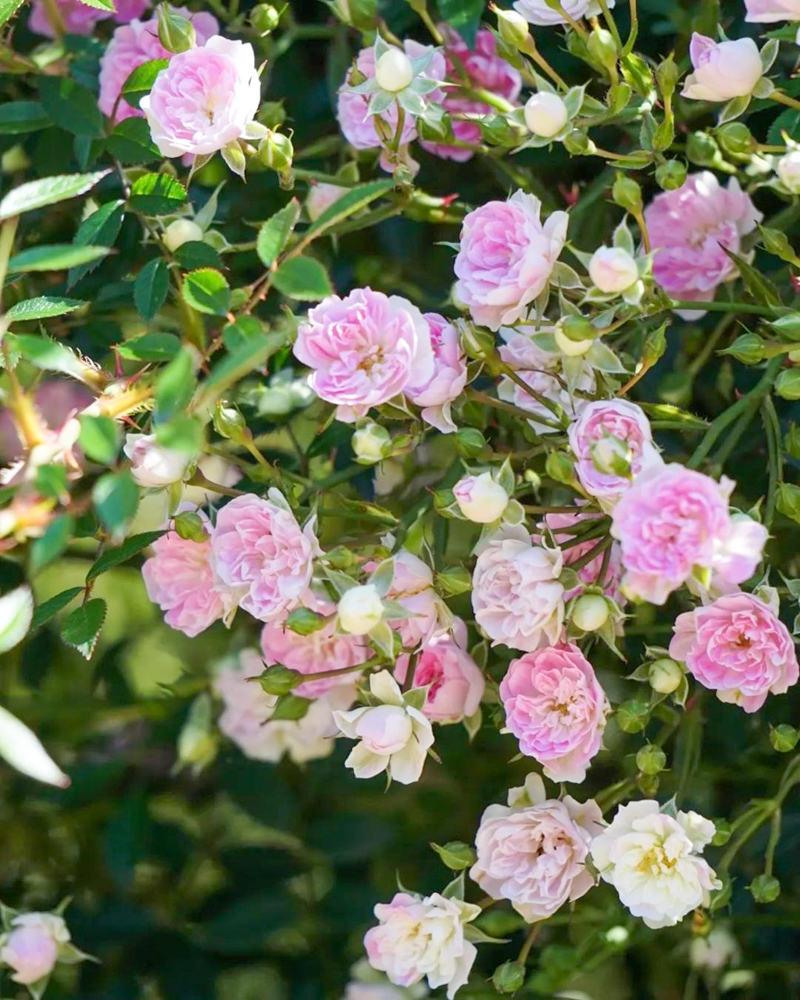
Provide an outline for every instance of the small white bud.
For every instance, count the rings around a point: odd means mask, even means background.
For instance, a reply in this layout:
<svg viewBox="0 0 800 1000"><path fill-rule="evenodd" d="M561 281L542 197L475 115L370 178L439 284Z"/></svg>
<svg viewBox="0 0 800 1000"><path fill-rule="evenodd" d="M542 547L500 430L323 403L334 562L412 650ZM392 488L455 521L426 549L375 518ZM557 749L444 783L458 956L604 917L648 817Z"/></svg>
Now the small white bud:
<svg viewBox="0 0 800 1000"><path fill-rule="evenodd" d="M608 605L604 597L598 594L585 594L576 601L572 611L572 621L577 627L586 632L592 632L602 627L606 622L609 616L609 610Z"/></svg>
<svg viewBox="0 0 800 1000"><path fill-rule="evenodd" d="M489 471L476 476L468 476L461 479L452 489L461 513L472 522L486 524L499 520L505 511L510 497L503 487L493 479Z"/></svg>
<svg viewBox="0 0 800 1000"><path fill-rule="evenodd" d="M414 74L410 59L401 49L391 48L380 57L376 65L375 78L380 88L391 93L395 93L404 89L411 83Z"/></svg>
<svg viewBox="0 0 800 1000"><path fill-rule="evenodd" d="M566 336L557 322L553 330L554 339L559 350L568 357L577 357L586 353L591 347L595 339L573 340Z"/></svg>
<svg viewBox="0 0 800 1000"><path fill-rule="evenodd" d="M169 252L174 252L185 243L195 241L201 241L203 237L203 231L197 223L189 219L177 219L167 226L163 235L163 241Z"/></svg>
<svg viewBox="0 0 800 1000"><path fill-rule="evenodd" d="M683 679L684 674L679 664L671 658L664 657L656 660L650 664L648 677L651 686L657 693L667 695L677 690Z"/></svg>
<svg viewBox="0 0 800 1000"><path fill-rule="evenodd" d="M563 100L556 94L543 91L532 95L528 100L524 109L525 123L532 134L545 138L550 138L558 134L565 126L569 117L567 108Z"/></svg>
<svg viewBox="0 0 800 1000"><path fill-rule="evenodd" d="M621 247L610 247L604 246L595 251L589 263L589 276L596 287L602 292L609 294L613 294L625 291L633 285L639 278L636 262L630 253Z"/></svg>
<svg viewBox="0 0 800 1000"><path fill-rule="evenodd" d="M351 445L357 462L361 464L374 464L383 460L388 454L391 444L391 435L385 428L374 422L370 422L363 427L356 430L351 438Z"/></svg>
<svg viewBox="0 0 800 1000"><path fill-rule="evenodd" d="M347 633L355 635L363 635L368 633L379 624L383 616L383 604L377 589L373 584L354 586L340 598L338 606L338 619L341 630Z"/></svg>
<svg viewBox="0 0 800 1000"><path fill-rule="evenodd" d="M800 150L793 150L781 157L777 164L776 171L780 180L789 191L794 194L800 193Z"/></svg>

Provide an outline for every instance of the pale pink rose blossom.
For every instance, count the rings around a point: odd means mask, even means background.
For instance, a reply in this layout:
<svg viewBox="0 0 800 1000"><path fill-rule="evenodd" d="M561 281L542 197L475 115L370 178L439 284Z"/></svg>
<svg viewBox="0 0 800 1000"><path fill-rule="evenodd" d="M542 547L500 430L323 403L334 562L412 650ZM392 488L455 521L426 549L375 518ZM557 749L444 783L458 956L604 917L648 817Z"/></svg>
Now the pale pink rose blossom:
<svg viewBox="0 0 800 1000"><path fill-rule="evenodd" d="M463 221L459 250L454 265L457 282L454 295L469 308L473 321L495 331L524 317L530 305L545 288L566 240L568 217L566 211L553 212L543 224L541 220L541 202L533 195L518 190L506 201L491 201L469 213Z"/></svg>
<svg viewBox="0 0 800 1000"><path fill-rule="evenodd" d="M472 921L481 911L478 906L436 893L424 898L398 891L389 904L376 904L374 912L379 924L368 931L364 940L369 962L374 968L384 972L392 983L406 987L413 986L426 977L431 990L446 985L448 1000L452 1000L456 993L466 982L477 954L477 949L464 935L464 925Z"/></svg>
<svg viewBox="0 0 800 1000"><path fill-rule="evenodd" d="M653 274L656 281L667 293L676 298L701 302L713 300L718 285L734 279L738 273L735 263L725 254L725 249L743 255L742 237L752 232L763 216L755 207L748 194L742 191L736 178L731 178L726 188L721 186L715 176L708 170L689 176L680 188L658 194L645 210L645 219L654 253Z"/></svg>
<svg viewBox="0 0 800 1000"><path fill-rule="evenodd" d="M783 20L792 21L800 21L800 0L744 0L747 13L745 20L752 23L770 23Z"/></svg>
<svg viewBox="0 0 800 1000"><path fill-rule="evenodd" d="M547 799L543 783L539 775L530 775L524 789L511 789L508 806L490 805L483 814L475 840L477 860L468 874L493 899L510 901L513 908L529 923L548 919L563 906L584 896L595 885L595 879L586 866L591 839L603 830L602 813L593 799L581 804L569 795L560 800Z"/></svg>
<svg viewBox="0 0 800 1000"><path fill-rule="evenodd" d="M466 84L473 89L482 89L514 103L520 92L522 83L520 73L497 55L496 37L487 29L478 30L474 49L470 49L458 33L446 23L440 26L445 41L444 50L447 63L446 79L464 86L466 76ZM449 114L487 114L493 110L490 105L465 96L457 90L445 89L440 103ZM458 162L467 162L474 154L474 149L426 141L421 143L422 147L436 156ZM453 120L452 127L455 138L462 143L478 146L481 142L481 133L476 121Z"/></svg>
<svg viewBox="0 0 800 1000"><path fill-rule="evenodd" d="M723 586L742 583L754 573L767 537L766 529L746 516L731 517L727 503L734 484L726 478L720 484L707 476L676 463L643 471L613 510L611 533L621 544L624 571L623 590L630 597L663 604L671 592L690 580L699 571L711 575L711 582Z"/></svg>
<svg viewBox="0 0 800 1000"><path fill-rule="evenodd" d="M538 26L549 26L569 23L562 14L548 4L546 0L518 0L513 5L515 10L529 22ZM562 6L564 11L574 20L596 16L600 13L600 7L596 0L564 0ZM607 7L614 8L614 0L609 0Z"/></svg>
<svg viewBox="0 0 800 1000"><path fill-rule="evenodd" d="M311 520L302 530L278 490L271 489L266 500L251 494L235 498L219 511L211 541L212 564L217 578L224 586L239 596L239 605L259 620L270 621L297 607L310 582L314 558L321 553Z"/></svg>
<svg viewBox="0 0 800 1000"><path fill-rule="evenodd" d="M575 392L594 392L596 385L595 374L589 364L583 363L573 381L573 393L566 387L564 377L557 377L563 361L561 353L547 351L535 342L529 333L533 331L532 327L521 326L515 329L499 330L505 341L499 348L499 353L503 361L512 366L523 381L540 396L557 404L571 418L577 417L577 405L580 401ZM510 378L503 376L497 391L500 398L528 411L533 415L529 424L538 435L558 433L558 428L536 419L538 415L551 422L556 419L554 412Z"/></svg>
<svg viewBox="0 0 800 1000"><path fill-rule="evenodd" d="M337 729L333 717L333 711L349 708L355 697L355 684L338 686L312 701L305 715L299 720L270 720L279 698L268 694L256 680L266 668L260 656L254 650L247 649L222 665L213 684L224 705L218 723L220 730L234 742L248 758L276 763L286 755L297 764L326 757L333 752Z"/></svg>
<svg viewBox="0 0 800 1000"><path fill-rule="evenodd" d="M11 922L12 930L0 938L0 962L12 971L11 980L22 985L31 985L43 980L51 974L58 960L60 945L69 942L70 934L63 919L55 914L32 912L16 915Z"/></svg>
<svg viewBox="0 0 800 1000"><path fill-rule="evenodd" d="M543 765L545 775L555 781L583 782L589 762L599 751L610 705L590 663L576 645L569 643L543 648L512 661L500 686L500 696L505 708L507 729L519 739L520 751Z"/></svg>
<svg viewBox="0 0 800 1000"><path fill-rule="evenodd" d="M433 572L427 564L406 549L400 549L394 556L394 577L385 597L404 606L411 616L405 619L389 620L389 624L400 636L405 648L412 649L443 632L447 626L447 608L433 586ZM364 568L369 572L374 566L369 564Z"/></svg>
<svg viewBox="0 0 800 1000"><path fill-rule="evenodd" d="M490 541L478 555L473 575L472 604L477 624L494 644L502 643L514 649L533 651L544 645L551 645L559 640L564 622L564 586L558 581L563 565L563 553L558 549L548 549L541 545L534 546L524 530L514 532L507 529L503 535Z"/></svg>
<svg viewBox="0 0 800 1000"><path fill-rule="evenodd" d="M688 670L704 687L716 691L720 701L739 705L750 714L762 708L768 694L783 694L798 681L800 673L793 640L788 630L768 604L753 595L740 592L722 596L710 604L679 615L674 624L674 634L669 650L672 657L685 661Z"/></svg>
<svg viewBox="0 0 800 1000"><path fill-rule="evenodd" d="M764 74L758 47L752 37L718 42L694 31L690 45L690 56L694 72L685 79L682 94L685 98L715 102L722 102L749 95Z"/></svg>
<svg viewBox="0 0 800 1000"><path fill-rule="evenodd" d="M260 642L263 658L268 666L278 664L302 674L316 673L331 670L343 670L342 675L306 681L295 688L293 693L301 697L315 698L342 684L352 685L360 674L347 669L362 663L371 656L371 651L361 637L336 633L333 619L321 628L307 635L300 635L287 627L283 618L266 624L262 630ZM336 608L331 602L316 600L305 594L303 605L323 615L334 615Z"/></svg>
<svg viewBox="0 0 800 1000"><path fill-rule="evenodd" d="M140 103L150 125L152 138L163 156L174 157L205 155L220 151L228 144L248 135L248 127L255 117L260 103L261 90L252 44L215 35L202 45L174 55L166 69L160 72L150 92Z"/></svg>
<svg viewBox="0 0 800 1000"><path fill-rule="evenodd" d="M146 22L136 19L116 29L100 61L99 89L98 106L106 116L111 117L117 104L115 121L120 121L132 116L144 117L144 112L128 103L124 98L117 103L123 85L132 71L143 63L157 59L171 59L173 54L163 47L158 38L158 18L152 15ZM192 21L199 46L219 31L219 26L215 17L207 12L194 13L184 7L174 7L174 12Z"/></svg>
<svg viewBox="0 0 800 1000"><path fill-rule="evenodd" d="M235 598L215 578L211 565L211 538L199 542L183 539L175 531L169 530L152 544L152 556L147 558L142 568L142 575L149 598L165 612L164 621L172 628L183 632L190 637L198 635L217 621L227 617L235 606Z"/></svg>
<svg viewBox="0 0 800 1000"><path fill-rule="evenodd" d="M467 630L462 619L455 619L452 633L434 637L423 648L418 658L412 683L412 687L429 687L422 711L431 720L440 723L454 723L474 715L478 708L485 689L485 680L482 672L466 649L467 641ZM397 658L394 674L400 685L405 684L409 666L409 656L404 654Z"/></svg>
<svg viewBox="0 0 800 1000"><path fill-rule="evenodd" d="M293 350L298 360L313 370L308 384L319 397L337 405L336 417L349 423L367 414L370 408L385 403L412 385L424 385L433 377L435 369L430 328L421 312L405 298L363 288L352 291L344 298L332 295L310 310L306 322L300 326Z"/></svg>
<svg viewBox="0 0 800 1000"><path fill-rule="evenodd" d="M86 35L92 34L96 23L112 17L117 23L123 24L141 16L149 6L148 0L118 0L115 11L91 7L79 0L56 0L56 4L61 15L67 34ZM44 0L33 0L28 26L32 32L51 38L56 37L56 33L50 22Z"/></svg>
<svg viewBox="0 0 800 1000"><path fill-rule="evenodd" d="M576 571L581 584L563 593L565 603L581 592L584 586L602 586L605 593L613 600L619 603L624 600L619 590L619 586L622 574L620 543L614 541L611 546L604 577L601 578L605 553L600 553ZM574 539L576 535L559 529L570 528L585 522L591 523L602 516L598 513L581 511L577 513L565 513L552 512L545 515L544 522L553 535L556 544L560 546ZM594 538L561 550L565 567L569 567L596 546L598 539ZM533 535L534 544L539 544L541 540L540 535Z"/></svg>
<svg viewBox="0 0 800 1000"><path fill-rule="evenodd" d="M425 381L405 387L405 395L416 405L422 407L422 419L443 433L453 433L457 428L451 416L451 404L461 393L465 387L467 376L466 358L461 348L458 332L449 320L437 313L424 313L424 318L428 325L433 356L433 374Z"/></svg>
<svg viewBox="0 0 800 1000"><path fill-rule="evenodd" d="M643 410L634 403L617 399L588 402L580 408L578 417L570 426L568 432L570 447L576 459L575 471L583 489L606 509L611 509L620 497L630 486L635 477L645 469L664 464L654 445L649 421ZM611 444L627 446L629 469L626 475L601 471L598 467L604 457L602 450L604 439L614 439Z"/></svg>
<svg viewBox="0 0 800 1000"><path fill-rule="evenodd" d="M380 147L384 144L374 127L375 116L368 114L369 96L347 92L347 76L338 96L337 116L342 133L348 142L356 149L368 149ZM357 69L369 80L375 77L375 55L373 46L360 50L356 60ZM445 58L441 52L436 52L423 75L434 80L443 80L446 72ZM400 145L405 145L417 138L416 121L414 116L406 113L400 140ZM408 38L403 44L406 53L411 60L421 57L431 48ZM398 119L397 104L393 105L380 116L394 135L397 129ZM433 102L441 102L442 92L436 89L426 99Z"/></svg>

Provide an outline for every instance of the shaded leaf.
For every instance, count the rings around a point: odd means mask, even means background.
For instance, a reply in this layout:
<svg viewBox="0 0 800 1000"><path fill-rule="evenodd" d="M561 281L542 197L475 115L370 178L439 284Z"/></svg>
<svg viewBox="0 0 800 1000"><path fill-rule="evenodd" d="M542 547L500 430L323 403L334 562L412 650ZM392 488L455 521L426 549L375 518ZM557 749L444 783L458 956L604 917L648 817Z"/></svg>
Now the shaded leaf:
<svg viewBox="0 0 800 1000"><path fill-rule="evenodd" d="M307 301L318 301L331 294L333 290L327 272L320 262L310 257L296 257L283 262L275 273L274 280L275 287L285 295L291 298Z"/></svg>
<svg viewBox="0 0 800 1000"><path fill-rule="evenodd" d="M8 264L8 273L18 273L67 269L91 262L108 255L110 249L105 246L62 244L54 244L29 248L12 257Z"/></svg>
<svg viewBox="0 0 800 1000"><path fill-rule="evenodd" d="M89 459L104 465L111 465L115 460L119 447L119 427L113 419L105 415L82 415L80 419L81 428L79 442L81 448Z"/></svg>
<svg viewBox="0 0 800 1000"><path fill-rule="evenodd" d="M152 544L166 532L160 530L141 533L130 536L117 548L106 551L97 559L88 572L86 579L87 583L95 579L102 574L115 567L127 561Z"/></svg>
<svg viewBox="0 0 800 1000"><path fill-rule="evenodd" d="M37 607L34 613L31 625L32 630L42 626L52 619L55 615L69 604L75 597L84 592L84 588L80 586L76 586L63 591Z"/></svg>
<svg viewBox="0 0 800 1000"><path fill-rule="evenodd" d="M193 308L202 313L213 315L226 315L230 305L230 290L227 280L219 271L211 268L200 268L185 275L181 291L182 297Z"/></svg>
<svg viewBox="0 0 800 1000"><path fill-rule="evenodd" d="M121 227L124 213L124 202L117 200L105 204L81 223L73 242L75 246L97 245L110 247L114 245ZM99 265L99 259L91 262L76 266L70 269L68 276L67 287L71 287L87 274L94 270Z"/></svg>
<svg viewBox="0 0 800 1000"><path fill-rule="evenodd" d="M91 658L97 643L106 616L107 606L104 600L95 598L71 612L62 625L60 633L64 642L78 650L87 660Z"/></svg>
<svg viewBox="0 0 800 1000"><path fill-rule="evenodd" d="M63 297L40 296L17 303L8 310L6 314L8 320L12 322L22 322L50 318L72 312L88 304L84 301Z"/></svg>
<svg viewBox="0 0 800 1000"><path fill-rule="evenodd" d="M45 111L60 127L77 136L96 138L103 135L104 118L97 104L97 98L90 90L69 76L48 76L40 78L39 95Z"/></svg>
<svg viewBox="0 0 800 1000"><path fill-rule="evenodd" d="M106 148L124 165L135 165L147 163L159 158L160 154L158 149L152 140L149 125L146 119L138 117L130 117L118 123L106 141Z"/></svg>
<svg viewBox="0 0 800 1000"><path fill-rule="evenodd" d="M181 343L177 336L167 333L147 333L116 345L115 350L120 357L131 360L150 361L169 361L180 351Z"/></svg>
<svg viewBox="0 0 800 1000"><path fill-rule="evenodd" d="M132 186L130 201L133 208L147 215L154 216L165 215L174 211L187 199L187 192L183 185L174 178L166 174L147 173L136 179Z"/></svg>
<svg viewBox="0 0 800 1000"><path fill-rule="evenodd" d="M92 173L52 176L29 182L14 188L5 195L0 203L0 220L31 211L72 198L87 192L109 173L109 169Z"/></svg>
<svg viewBox="0 0 800 1000"><path fill-rule="evenodd" d="M51 125L52 121L45 111L41 103L33 101L10 101L0 106L0 133L5 135L22 134L43 129Z"/></svg>
<svg viewBox="0 0 800 1000"><path fill-rule="evenodd" d="M169 287L169 274L165 262L160 258L155 258L146 264L137 277L134 284L134 302L140 314L149 320L153 318L159 310L166 299Z"/></svg>
<svg viewBox="0 0 800 1000"><path fill-rule="evenodd" d="M296 198L292 198L287 204L267 220L260 228L257 239L257 253L264 266L269 268L284 249L289 238L298 220L300 212L300 203Z"/></svg>

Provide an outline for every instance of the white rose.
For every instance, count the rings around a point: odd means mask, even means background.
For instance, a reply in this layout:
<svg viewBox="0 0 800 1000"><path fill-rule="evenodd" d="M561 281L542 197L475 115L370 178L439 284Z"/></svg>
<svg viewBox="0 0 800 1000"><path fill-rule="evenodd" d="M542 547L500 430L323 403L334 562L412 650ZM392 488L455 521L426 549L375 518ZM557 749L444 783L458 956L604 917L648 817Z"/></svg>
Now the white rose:
<svg viewBox="0 0 800 1000"><path fill-rule="evenodd" d="M495 481L489 471L479 475L463 477L452 489L461 513L472 522L486 524L499 520L505 511L510 497L503 487Z"/></svg>
<svg viewBox="0 0 800 1000"><path fill-rule="evenodd" d="M715 830L713 823L694 812L680 812L674 817L661 812L658 802L644 799L621 806L609 827L592 841L591 849L592 859L602 878L614 886L622 903L650 928L674 926L693 910L709 904L711 891L722 886L714 871L699 854L712 838Z"/></svg>
<svg viewBox="0 0 800 1000"><path fill-rule="evenodd" d="M376 706L367 706L344 712L334 712L334 718L342 735L359 741L345 761L345 765L351 768L357 778L370 778L386 770L392 779L404 784L416 782L422 773L428 749L434 740L431 723L420 711L406 704L399 686L388 670L370 675L370 691L374 698L381 703Z"/></svg>
<svg viewBox="0 0 800 1000"><path fill-rule="evenodd" d="M160 488L182 480L190 463L190 458L182 452L161 446L156 443L155 435L147 435L128 432L123 450L125 454L131 461L131 472L135 481L142 487L151 488Z"/></svg>
<svg viewBox="0 0 800 1000"><path fill-rule="evenodd" d="M524 17L530 23L541 26L548 26L568 23L565 17L545 0L518 0L513 5L516 11ZM591 17L600 13L600 7L596 0L563 0L561 7L567 15L574 20ZM610 0L607 4L608 8L614 8L614 0Z"/></svg>
<svg viewBox="0 0 800 1000"><path fill-rule="evenodd" d="M351 588L340 598L338 606L338 620L341 630L352 635L365 635L379 624L383 616L383 604L379 593L373 584L366 584Z"/></svg>
<svg viewBox="0 0 800 1000"><path fill-rule="evenodd" d="M197 223L189 219L177 219L167 226L163 235L163 242L169 251L174 252L184 244L188 242L202 241L203 235L203 230Z"/></svg>
<svg viewBox="0 0 800 1000"><path fill-rule="evenodd" d="M692 99L716 102L721 102L751 94L764 73L758 48L753 39L748 38L719 42L695 32L691 39L690 54L694 72L685 79L682 96Z"/></svg>
<svg viewBox="0 0 800 1000"><path fill-rule="evenodd" d="M621 247L613 247L603 246L594 252L589 265L589 276L596 287L601 291L607 294L613 294L624 291L631 287L639 278L636 262L632 255Z"/></svg>
<svg viewBox="0 0 800 1000"><path fill-rule="evenodd" d="M776 171L779 178L783 184L791 193L796 194L800 193L800 150L793 150L780 158L777 164Z"/></svg>
<svg viewBox="0 0 800 1000"><path fill-rule="evenodd" d="M524 109L525 123L532 134L545 138L550 138L558 134L565 126L569 117L567 108L563 100L556 94L550 92L542 91L531 96L526 103Z"/></svg>

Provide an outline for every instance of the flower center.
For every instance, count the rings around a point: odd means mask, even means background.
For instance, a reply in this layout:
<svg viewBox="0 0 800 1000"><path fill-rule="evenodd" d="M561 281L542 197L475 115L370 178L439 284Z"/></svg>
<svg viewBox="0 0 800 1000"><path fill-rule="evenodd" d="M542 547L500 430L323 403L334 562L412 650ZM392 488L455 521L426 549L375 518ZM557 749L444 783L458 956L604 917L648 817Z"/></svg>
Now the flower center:
<svg viewBox="0 0 800 1000"><path fill-rule="evenodd" d="M655 844L643 855L636 869L643 873L655 875L662 875L670 872L675 868L678 858L670 858L665 851L663 844Z"/></svg>

